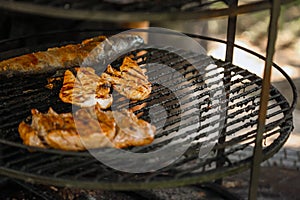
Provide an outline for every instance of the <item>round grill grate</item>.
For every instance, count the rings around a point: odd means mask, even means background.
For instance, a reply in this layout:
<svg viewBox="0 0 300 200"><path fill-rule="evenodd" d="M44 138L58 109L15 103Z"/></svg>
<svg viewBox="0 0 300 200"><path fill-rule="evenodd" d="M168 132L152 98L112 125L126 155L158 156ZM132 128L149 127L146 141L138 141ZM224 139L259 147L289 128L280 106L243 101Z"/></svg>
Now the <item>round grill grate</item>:
<svg viewBox="0 0 300 200"><path fill-rule="evenodd" d="M153 90L149 98L143 101L129 105L131 106L144 103L147 105L137 112L143 113L142 118L149 121L149 110L155 110L155 115L160 117L161 109L153 109L159 105L164 107L168 117L164 124L159 124L160 118L152 119L151 123L158 123L157 129L162 131L156 137L157 142L149 146L127 149L129 151L141 153L153 151L169 143L171 139L176 141L187 137L195 131L193 128L181 135L176 135L168 139L161 139L177 131L180 122L186 129L199 122L197 129L205 129L207 125L206 120L211 119L210 123L218 124L227 119L225 136L227 140L221 144L216 144L211 152L204 158L199 159L200 141L210 142L216 139L207 137L215 131L221 132L223 127L200 134L195 137L187 151L171 165L154 172L136 174L121 172L108 167L92 157L88 152L69 152L51 149L29 148L21 143L17 130L18 124L30 115L30 108L36 108L44 112L51 106L58 112L71 112L71 106L60 101L58 95L62 82L63 73L65 69L33 74L16 74L10 77L1 74L0 85L0 143L0 174L38 183L85 188L97 188L122 190L176 186L208 181L229 175L249 168L252 156L252 148L254 144L256 133L261 86L261 78L238 66L219 60L213 59L215 64L213 68L206 68L212 61L211 57L188 54L203 70L199 72L185 59L179 56L186 52L173 52L167 47L160 49L148 47L132 53L141 66L148 67L147 72L153 85ZM263 153L264 160L276 153L287 139L292 129L292 118L291 111L294 106L294 101L291 106L276 88L271 87L267 118L266 131L264 135L265 143ZM210 93L209 86L216 83L212 79L216 78L215 70L221 75L224 86L230 88L227 94L228 108L228 115L220 118L213 118L217 114L208 112L216 106L211 104ZM148 63L161 63L174 69L186 78L183 82L172 75L172 80L165 78L171 76L153 70ZM154 81L158 78L166 82L170 81L177 84L177 89L182 96L175 96L161 83L156 85ZM45 87L50 76L58 78L51 90ZM223 156L218 156L216 150L226 148ZM223 167L216 167L219 160L226 162ZM121 57L112 64L116 67L121 63ZM178 107L178 98L183 98L182 105ZM125 103L120 101L118 106L122 107ZM100 149L109 153L110 149ZM230 78L225 75L231 75L231 81L227 82ZM14 52L10 50L10 57ZM217 92L221 88L214 88ZM21 53L16 49L16 54ZM204 76L210 72L210 76ZM286 74L282 74L289 80ZM295 86L290 82L293 89ZM81 38L85 35L81 33ZM198 109L194 113L194 108ZM188 111L188 115L183 114Z"/></svg>

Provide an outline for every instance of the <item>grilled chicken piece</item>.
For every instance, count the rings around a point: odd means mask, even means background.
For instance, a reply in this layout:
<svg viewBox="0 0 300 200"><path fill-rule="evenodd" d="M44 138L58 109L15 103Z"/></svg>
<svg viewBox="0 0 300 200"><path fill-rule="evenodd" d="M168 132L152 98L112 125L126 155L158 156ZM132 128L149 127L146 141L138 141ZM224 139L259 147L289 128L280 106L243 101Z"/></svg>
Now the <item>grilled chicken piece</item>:
<svg viewBox="0 0 300 200"><path fill-rule="evenodd" d="M75 127L72 122L73 122L73 118L71 114L65 114L59 115L51 108L50 108L47 114L40 113L38 110L34 109L31 110L32 116L32 120L31 125L26 124L25 122L21 122L18 128L19 132L24 144L31 146L46 147L47 145L44 140L44 136L45 138L51 130L55 130L59 129L63 127L67 129L75 129Z"/></svg>
<svg viewBox="0 0 300 200"><path fill-rule="evenodd" d="M19 132L24 144L31 146L48 147L65 150L71 150L75 151L108 146L112 146L110 140L116 133L114 121L98 121L98 119L93 117L90 113L83 109L75 113L76 122L71 113L58 114L50 108L48 113L44 114L35 109L32 109L32 121L31 126L22 121L19 126Z"/></svg>
<svg viewBox="0 0 300 200"><path fill-rule="evenodd" d="M65 128L50 130L48 134L45 137L45 141L50 147L65 150L81 150L97 148L102 147L112 147L111 139L114 137L116 131L115 128L115 124L114 120L106 120L108 118L103 118L104 120L98 120L96 115L94 115L86 109L80 109L75 113L74 118L71 122L66 118L69 125ZM65 114L60 114L65 121L65 115L71 114L69 113ZM100 115L105 115L105 112L101 110Z"/></svg>
<svg viewBox="0 0 300 200"><path fill-rule="evenodd" d="M114 123L110 123L108 122L104 123L100 122L84 109L82 109L76 112L74 117L69 113L60 114L52 113L60 118L63 122L64 120L64 125L57 127L53 127L53 129L48 130L48 134L44 138L45 142L51 147L53 148L72 151L89 149L107 146L112 146L108 137L106 136L110 135L114 135L115 132L114 127ZM47 116L51 119L50 115Z"/></svg>
<svg viewBox="0 0 300 200"><path fill-rule="evenodd" d="M151 84L148 80L148 78L145 74L146 70L145 69L141 69L137 63L129 57L125 57L121 66L120 67L120 71L117 70L108 65L106 72L101 75L102 78L108 81L112 84L114 89L131 100L142 100L148 97L151 92Z"/></svg>
<svg viewBox="0 0 300 200"><path fill-rule="evenodd" d="M24 122L21 122L18 128L19 134L25 145L39 147L44 148L46 147L43 143L41 139L39 138L38 134L39 133L35 130L29 125Z"/></svg>
<svg viewBox="0 0 300 200"><path fill-rule="evenodd" d="M105 111L107 112L102 111L98 103L95 107L95 112L97 116L98 121L103 122L108 122L113 120L115 124L116 128L116 132L113 138L109 137L112 142L114 147L119 148L124 148L132 146L143 146L151 143L154 139L155 134L156 130L155 126L154 126L147 122L141 119L138 119L136 115L132 111L124 109L117 111Z"/></svg>
<svg viewBox="0 0 300 200"><path fill-rule="evenodd" d="M10 72L14 71L19 72L28 72L45 71L60 68L64 68L78 66L84 66L103 65L105 68L113 55L120 55L125 53L142 45L144 42L142 38L136 35L123 35L119 34L107 38L104 36L99 36L89 39L84 40L79 44L72 44L60 47L49 48L45 51L41 51L16 57L1 61L0 64L0 72Z"/></svg>
<svg viewBox="0 0 300 200"><path fill-rule="evenodd" d="M113 99L110 93L110 89L111 87L110 83L102 78L95 74L95 70L89 67L85 68L86 67L80 67L77 72L77 79L74 75L70 70L66 70L64 77L63 85L59 94L60 99L67 103L71 103L83 107L87 107L95 105L98 103L102 109L106 109L110 107L112 103Z"/></svg>
<svg viewBox="0 0 300 200"><path fill-rule="evenodd" d="M80 109L73 115L69 113L58 114L50 108L48 113L44 114L35 109L32 109L32 121L31 125L21 122L18 129L24 144L31 146L36 146L45 148L50 147L58 149L76 151L102 147L108 147L123 148L131 146L140 146L149 144L153 141L155 133L155 127L143 120L139 119L131 112L127 110L115 111L103 111L98 103L95 107L83 108Z"/></svg>
<svg viewBox="0 0 300 200"><path fill-rule="evenodd" d="M154 139L155 134L156 130L155 126L154 126L147 122L141 119L138 119L134 113L124 109L120 111L114 111L113 115L115 119L117 126L117 133L114 139L113 138L113 143L116 148L124 148L132 146L143 146L151 143Z"/></svg>
<svg viewBox="0 0 300 200"><path fill-rule="evenodd" d="M70 122L71 126L74 126L74 128L51 130L45 138L45 140L50 147L65 150L81 150L97 148L102 147L112 147L111 139L115 133L115 124L113 120L107 121L99 121L85 109L81 109L76 112L74 117L74 121Z"/></svg>

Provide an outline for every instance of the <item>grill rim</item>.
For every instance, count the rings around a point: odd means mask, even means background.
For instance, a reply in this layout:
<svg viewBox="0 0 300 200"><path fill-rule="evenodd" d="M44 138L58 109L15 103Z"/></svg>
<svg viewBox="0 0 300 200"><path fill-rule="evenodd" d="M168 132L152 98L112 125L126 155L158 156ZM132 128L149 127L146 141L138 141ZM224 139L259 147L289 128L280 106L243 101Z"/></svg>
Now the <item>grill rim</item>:
<svg viewBox="0 0 300 200"><path fill-rule="evenodd" d="M76 181L72 180L71 182L65 179L59 179L55 177L47 177L43 176L35 175L31 173L19 173L19 171L2 167L0 167L0 174L2 175L11 177L23 180L27 182L44 184L48 185L52 184L57 186L79 188L93 189L114 190L118 190L122 191L148 189L176 187L200 183L204 183L208 181L214 180L232 175L245 171L250 168L251 164L252 156L247 159L239 163L239 165L233 166L229 166L218 168L212 171L206 172L199 176L181 178L179 179L159 181L141 182L142 183L123 182L119 183L113 182L92 182ZM281 139L280 144L276 146L274 143L269 146L270 150L264 149L263 154L262 162L273 156L276 152L277 153L284 144L290 135L286 133L285 137L276 139ZM270 148L274 145L277 148Z"/></svg>

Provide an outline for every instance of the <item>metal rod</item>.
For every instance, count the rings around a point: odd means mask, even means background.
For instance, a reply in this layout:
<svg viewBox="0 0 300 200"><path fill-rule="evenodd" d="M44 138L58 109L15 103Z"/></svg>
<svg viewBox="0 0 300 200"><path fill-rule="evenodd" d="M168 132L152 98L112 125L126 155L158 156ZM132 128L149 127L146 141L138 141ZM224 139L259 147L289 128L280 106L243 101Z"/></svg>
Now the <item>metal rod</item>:
<svg viewBox="0 0 300 200"><path fill-rule="evenodd" d="M199 12L181 11L183 12L146 12L140 11L130 12L113 10L95 10L73 9L66 9L62 7L57 8L55 7L48 6L30 3L21 1L14 1L0 0L0 8L6 10L25 13L47 16L58 17L68 19L104 21L120 22L147 21L152 21L150 22L159 21L171 21L178 20L201 19L205 19L219 17L224 17L230 15L235 16L233 15L243 14L251 12L255 12L264 10L269 9L271 5L270 1L263 0L259 1L255 1L244 5L239 6L235 9L230 8L212 9L204 9L203 11ZM295 0L281 0L285 4L293 2Z"/></svg>
<svg viewBox="0 0 300 200"><path fill-rule="evenodd" d="M42 190L36 186L30 183L21 181L16 179L13 179L13 181L23 187L23 188L36 195L39 199L43 200L47 200L58 199L58 195L54 194L55 193L50 191L52 190L45 190L43 187L43 190Z"/></svg>
<svg viewBox="0 0 300 200"><path fill-rule="evenodd" d="M237 14L233 16L229 16L228 18L227 35L227 39L226 52L225 61L228 62L232 63L233 59L234 46L236 31ZM227 107L228 108L229 93L230 89L230 83L229 85L231 78L231 71L229 70L224 73L224 85L228 85L229 86L225 87L226 99L227 100L225 105L224 106L226 110L226 117L228 113ZM225 142L226 138L226 127L224 127L221 132L221 135L218 141L219 144L223 144ZM225 159L219 159L216 164L217 168L222 167L225 163ZM231 7L229 8L237 8L238 4L238 0L233 0L229 6ZM224 147L223 149L219 149L217 152L217 157L222 157L224 153ZM221 184L222 184L222 179L220 179L215 181L216 183ZM224 121L224 124L228 123L227 122L227 117Z"/></svg>
<svg viewBox="0 0 300 200"><path fill-rule="evenodd" d="M249 200L253 200L257 199L257 191L259 182L260 168L260 164L262 160L262 146L263 134L265 130L265 124L267 111L267 107L269 99L269 91L271 78L271 74L273 61L273 57L275 50L275 44L277 36L277 32L278 20L280 13L280 4L281 4L280 0L273 0L272 2L270 22L269 24L268 37L267 51L265 65L262 87L260 104L258 120L258 129L253 153L253 157L251 169L251 176L250 183L249 192L248 196Z"/></svg>
<svg viewBox="0 0 300 200"><path fill-rule="evenodd" d="M226 54L225 61L232 63L233 59L234 43L235 41L236 29L237 15L233 15L235 16L229 16L228 21L227 35L227 39ZM229 5L231 9L232 8L237 8L238 4L238 0L233 0L231 4ZM225 72L228 73L229 73L230 76L230 72Z"/></svg>

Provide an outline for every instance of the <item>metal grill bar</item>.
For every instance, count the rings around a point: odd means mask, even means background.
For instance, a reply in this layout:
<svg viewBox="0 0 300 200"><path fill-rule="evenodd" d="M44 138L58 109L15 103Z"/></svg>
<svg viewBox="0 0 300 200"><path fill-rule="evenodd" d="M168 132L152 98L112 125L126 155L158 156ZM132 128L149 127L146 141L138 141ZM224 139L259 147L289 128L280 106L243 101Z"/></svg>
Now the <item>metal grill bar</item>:
<svg viewBox="0 0 300 200"><path fill-rule="evenodd" d="M65 0L61 1L35 0L24 1L30 3L28 4L33 4L44 5L48 7L52 7L63 8L67 10L70 9L91 10L91 5L93 5L93 10L101 10L105 9L116 10L116 9L129 12L135 11L136 9L140 10L155 11L155 12L160 11L163 9L170 9L170 7L177 10L183 9L187 10L191 10L197 8L205 7L223 1L217 0L210 0L204 3L198 1L192 0L182 0L174 2L175 1L168 0L160 3L160 7L157 2L149 1L143 1L133 0L128 2L128 3L120 1L99 1L95 0L83 1L69 1Z"/></svg>
<svg viewBox="0 0 300 200"><path fill-rule="evenodd" d="M177 178L181 177L190 173L190 172L197 171L201 168L206 166L207 165L213 166L212 165L212 163L216 162L216 161L221 159L227 162L231 165L233 165L239 160L232 160L230 161L226 159L223 158L234 154L245 149L245 148L249 147L250 144L254 144L253 143L255 139L255 134L252 138L252 140L247 142L248 143L243 144L224 152L224 155L206 159L205 161L195 165L193 164L189 165L192 167L187 168L186 171L184 171L180 173L177 174L176 177ZM264 138L267 138L268 136L276 134L281 131L281 128L277 128L272 132L271 133L264 136ZM183 162L179 162L178 165L182 164L185 164L190 161L197 159L197 155L193 155L195 156L189 158L189 160L184 160L184 163ZM292 128L290 127L286 127L282 129L288 131ZM247 154L243 156L250 156L248 157L249 159L251 155Z"/></svg>
<svg viewBox="0 0 300 200"><path fill-rule="evenodd" d="M39 157L40 159L41 157L41 155L39 154L32 154L32 155L21 157L16 158L13 160L9 162L6 162L5 167L13 167L14 165L23 166L22 163L27 161L30 160L34 160Z"/></svg>
<svg viewBox="0 0 300 200"><path fill-rule="evenodd" d="M75 163L75 165L70 165L70 167L66 167L66 168L57 172L53 174L54 177L58 177L63 174L70 172L70 171L75 170L82 167L86 167L88 168L90 164L94 163L96 161L94 160L87 160L89 161L79 163Z"/></svg>
<svg viewBox="0 0 300 200"><path fill-rule="evenodd" d="M59 3L51 4L47 1L38 1L34 0L30 1L13 0L15 1L5 0L0 0L0 8L7 10L40 15L70 19L85 20L94 20L122 22L143 21L163 21L161 20L170 21L175 20L202 19L241 14L269 9L272 5L269 1L262 0L253 2L250 1L243 5L239 6L235 9L227 6L224 2L229 2L226 0L210 0L202 2L194 0L174 1L169 0L157 2L155 1L131 1L132 3L119 5L108 1L95 1L93 0L76 2L64 0L65 1L59 1ZM213 4L225 5L220 8L212 8ZM282 3L289 3L294 0L282 0Z"/></svg>
<svg viewBox="0 0 300 200"><path fill-rule="evenodd" d="M89 168L87 169L82 171L74 175L74 179L78 180L79 179L82 177L88 176L86 175L89 174L96 174L96 173L98 169L96 168Z"/></svg>
<svg viewBox="0 0 300 200"><path fill-rule="evenodd" d="M248 140L251 139L255 138L255 133L257 132L256 128L255 130L250 131L242 135L236 137L227 141L223 144L222 145L218 144L219 145L215 148L219 148L219 146L221 146L220 148L225 147L229 145L232 145L240 143ZM276 130L269 133L264 136L266 138L279 132L280 130L281 129L276 129Z"/></svg>
<svg viewBox="0 0 300 200"><path fill-rule="evenodd" d="M38 188L32 184L28 183L25 183L18 180L12 180L27 190L37 195L38 198L42 200L51 200L56 199L59 197L55 195L54 195L51 193L44 191L46 190L42 191L41 192L40 188Z"/></svg>
<svg viewBox="0 0 300 200"><path fill-rule="evenodd" d="M14 150L10 151L11 152L4 154L6 155L1 155L0 159L1 157L1 161L6 160L4 159L9 159L14 156L18 155L20 153L17 151L12 151ZM4 149L3 151L5 151Z"/></svg>
<svg viewBox="0 0 300 200"><path fill-rule="evenodd" d="M39 158L40 159L37 159L33 162L28 163L22 166L22 170L28 170L34 172L37 168L35 167L37 167L51 163L56 160L60 160L62 158L59 156L47 156L46 159L44 154L41 154Z"/></svg>

